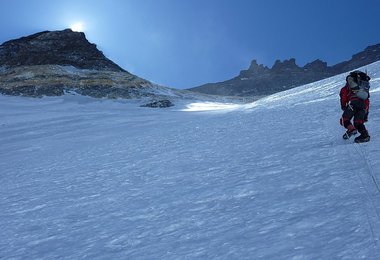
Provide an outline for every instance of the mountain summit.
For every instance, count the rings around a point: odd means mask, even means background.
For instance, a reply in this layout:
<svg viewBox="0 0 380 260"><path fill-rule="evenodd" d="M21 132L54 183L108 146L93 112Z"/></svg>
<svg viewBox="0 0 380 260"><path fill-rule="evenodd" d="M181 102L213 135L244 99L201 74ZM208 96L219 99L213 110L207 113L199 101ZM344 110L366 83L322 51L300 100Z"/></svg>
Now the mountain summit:
<svg viewBox="0 0 380 260"><path fill-rule="evenodd" d="M112 61L106 58L102 52L98 50L95 44L91 44L86 38L84 33L80 32L75 32L70 29L60 31L45 31L15 40L11 40L6 42L0 46L0 64L11 67L20 66L47 65L70 65L80 69L105 70L121 72L126 70L124 70Z"/></svg>
<svg viewBox="0 0 380 260"><path fill-rule="evenodd" d="M136 76L126 71L106 57L102 52L98 50L95 44L90 43L82 32L74 32L70 29L59 31L46 31L6 42L0 45L0 94L32 97L51 96L59 96L68 93L72 93L99 98L138 98L145 97L153 99L160 99L176 95L175 90L163 87Z"/></svg>

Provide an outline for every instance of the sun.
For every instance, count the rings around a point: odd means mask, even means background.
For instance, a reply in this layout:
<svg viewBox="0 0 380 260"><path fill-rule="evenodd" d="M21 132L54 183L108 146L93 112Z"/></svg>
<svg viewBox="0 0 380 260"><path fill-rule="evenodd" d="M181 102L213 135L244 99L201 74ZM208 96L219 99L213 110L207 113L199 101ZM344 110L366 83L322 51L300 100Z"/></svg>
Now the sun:
<svg viewBox="0 0 380 260"><path fill-rule="evenodd" d="M84 30L84 24L82 22L79 22L72 24L70 27L72 31L79 32L83 32Z"/></svg>

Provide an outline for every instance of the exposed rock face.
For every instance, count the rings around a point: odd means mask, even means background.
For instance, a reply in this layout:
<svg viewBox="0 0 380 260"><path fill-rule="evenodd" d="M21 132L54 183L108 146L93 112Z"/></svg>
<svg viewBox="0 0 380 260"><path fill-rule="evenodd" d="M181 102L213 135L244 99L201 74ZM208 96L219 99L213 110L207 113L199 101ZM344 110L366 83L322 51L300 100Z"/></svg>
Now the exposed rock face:
<svg viewBox="0 0 380 260"><path fill-rule="evenodd" d="M97 49L95 45L88 42L84 34L67 29L62 31L44 32L6 42L0 46L0 94L11 95L17 95L33 97L52 96L59 96L71 91L79 94L99 98L105 97L110 98L125 98L156 97L157 86L124 70L107 58Z"/></svg>
<svg viewBox="0 0 380 260"><path fill-rule="evenodd" d="M62 95L66 92L74 92L83 95L99 98L105 97L110 98L131 98L148 95L143 93L148 89L154 87L151 83L126 72L122 72L105 70L98 70L78 69L72 66L50 65L37 65L35 66L21 66L17 67L3 68L0 74L0 93L7 95L17 95L34 97L51 96L58 96Z"/></svg>
<svg viewBox="0 0 380 260"><path fill-rule="evenodd" d="M190 90L207 94L234 96L259 96L272 94L281 91L316 81L349 71L374 62L380 60L380 43L366 48L363 52L353 55L351 60L340 63L333 66L327 66L327 63L320 60L316 60L307 64L303 67L298 66L295 59L286 60L282 62L277 60L271 69L262 65L258 65L256 60L253 60L248 70L242 70L238 76L232 79L223 82L206 84L198 87L192 88Z"/></svg>
<svg viewBox="0 0 380 260"><path fill-rule="evenodd" d="M49 31L42 32L18 39L5 42L0 47L0 65L10 67L21 66L46 65L70 65L82 69L104 70L119 71L125 71L102 54L97 48L95 44L89 43L85 37L84 33L78 32L74 32L67 28L66 30L49 32Z"/></svg>

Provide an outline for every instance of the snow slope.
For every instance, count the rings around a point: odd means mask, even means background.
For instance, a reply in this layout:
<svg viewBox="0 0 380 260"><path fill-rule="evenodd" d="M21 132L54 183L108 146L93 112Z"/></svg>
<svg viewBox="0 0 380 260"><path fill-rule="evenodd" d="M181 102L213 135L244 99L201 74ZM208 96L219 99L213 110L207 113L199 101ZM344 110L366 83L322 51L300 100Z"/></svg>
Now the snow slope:
<svg viewBox="0 0 380 260"><path fill-rule="evenodd" d="M341 113L338 101L338 93L346 75L338 76L281 93L244 105L184 101L175 107L159 110L139 107L135 101L111 100L100 100L76 96L52 97L39 99L0 96L0 259L362 259L379 259L380 253L380 103L380 62L365 67L372 77L372 105L368 127L372 140L366 144L354 144L353 140L345 141L341 139L344 129L338 124Z"/></svg>

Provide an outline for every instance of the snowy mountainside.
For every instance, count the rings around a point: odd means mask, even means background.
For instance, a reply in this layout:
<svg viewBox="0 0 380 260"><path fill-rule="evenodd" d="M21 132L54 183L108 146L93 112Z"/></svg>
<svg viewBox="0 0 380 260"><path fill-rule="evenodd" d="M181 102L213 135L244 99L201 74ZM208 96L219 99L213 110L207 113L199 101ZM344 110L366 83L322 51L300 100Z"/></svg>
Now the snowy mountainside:
<svg viewBox="0 0 380 260"><path fill-rule="evenodd" d="M338 94L345 78L344 74L273 95L249 104L240 104L184 100L174 107L162 110L155 110L139 107L136 100L110 100L71 95L35 99L20 97L0 96L0 180L2 184L0 191L0 259L215 259L377 259L380 254L380 158L380 66L378 62L365 67L371 77L371 112L367 126L372 139L367 144L354 144L352 139L345 142L341 137L345 130L338 124L341 114Z"/></svg>

